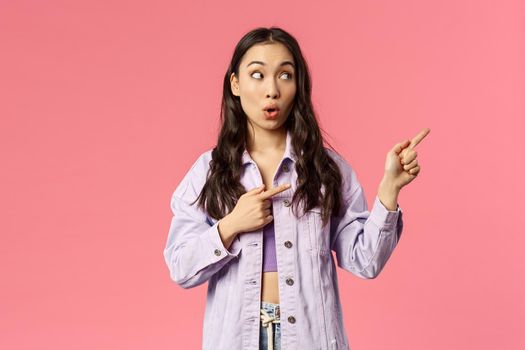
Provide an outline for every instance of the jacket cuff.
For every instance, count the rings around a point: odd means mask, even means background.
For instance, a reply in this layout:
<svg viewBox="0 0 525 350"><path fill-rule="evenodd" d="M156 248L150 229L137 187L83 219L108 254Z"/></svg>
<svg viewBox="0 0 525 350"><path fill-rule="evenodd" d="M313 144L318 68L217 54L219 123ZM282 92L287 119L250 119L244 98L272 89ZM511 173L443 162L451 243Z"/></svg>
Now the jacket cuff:
<svg viewBox="0 0 525 350"><path fill-rule="evenodd" d="M240 242L238 236L233 240L228 250L224 245L221 239L218 229L219 219L208 231L208 240L210 244L209 250L209 254L212 256L212 260L216 261L220 260L226 256L233 257L238 257L241 250Z"/></svg>
<svg viewBox="0 0 525 350"><path fill-rule="evenodd" d="M389 211L383 204L379 198L376 194L373 206L370 216L371 220L381 229L385 229L390 230L395 227L402 212L402 211L398 203L395 211Z"/></svg>

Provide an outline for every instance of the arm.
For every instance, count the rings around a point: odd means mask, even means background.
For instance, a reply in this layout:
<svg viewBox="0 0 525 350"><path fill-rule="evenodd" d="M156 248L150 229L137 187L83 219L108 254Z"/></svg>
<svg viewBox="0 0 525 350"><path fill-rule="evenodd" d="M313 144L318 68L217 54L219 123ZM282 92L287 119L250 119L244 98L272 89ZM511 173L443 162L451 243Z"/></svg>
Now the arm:
<svg viewBox="0 0 525 350"><path fill-rule="evenodd" d="M163 255L170 272L171 279L183 288L190 288L195 287L207 281L216 273L238 256L241 250L240 241L228 220L228 215L212 224L204 211L197 206L197 201L193 204L205 182L211 156L210 151L200 156L193 165L174 192L171 199L171 210L173 214L166 244Z"/></svg>
<svg viewBox="0 0 525 350"><path fill-rule="evenodd" d="M223 219L210 226L206 219L206 215L196 208L196 203L192 207L185 199L177 197L174 193L171 203L173 215L169 231L167 243L163 254L172 279L183 288L192 288L205 282L233 259L238 257L241 250L240 243L237 237L232 240L225 237L225 241L232 242L227 250L219 232L219 225Z"/></svg>
<svg viewBox="0 0 525 350"><path fill-rule="evenodd" d="M397 192L390 192L390 187L382 182L378 194L374 200L373 208L369 212L363 189L358 181L355 172L349 168L350 174L350 185L348 191L343 193L343 213L341 217L333 217L330 231L331 239L331 248L335 251L337 260L338 266L362 278L369 279L377 277L390 257L400 238L403 228L402 210L397 203ZM381 202L380 196L390 208L396 204L396 209L391 211Z"/></svg>

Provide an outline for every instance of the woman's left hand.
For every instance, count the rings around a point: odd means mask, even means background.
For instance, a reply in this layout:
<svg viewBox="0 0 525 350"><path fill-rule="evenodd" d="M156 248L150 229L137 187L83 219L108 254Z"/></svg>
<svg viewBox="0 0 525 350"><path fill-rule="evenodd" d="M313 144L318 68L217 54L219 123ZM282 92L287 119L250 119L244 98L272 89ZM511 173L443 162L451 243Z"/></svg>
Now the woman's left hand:
<svg viewBox="0 0 525 350"><path fill-rule="evenodd" d="M410 140L406 140L395 145L388 153L386 158L384 179L393 185L395 188L400 189L416 178L420 171L420 166L417 161L417 153L414 147L430 132L430 128L425 128Z"/></svg>

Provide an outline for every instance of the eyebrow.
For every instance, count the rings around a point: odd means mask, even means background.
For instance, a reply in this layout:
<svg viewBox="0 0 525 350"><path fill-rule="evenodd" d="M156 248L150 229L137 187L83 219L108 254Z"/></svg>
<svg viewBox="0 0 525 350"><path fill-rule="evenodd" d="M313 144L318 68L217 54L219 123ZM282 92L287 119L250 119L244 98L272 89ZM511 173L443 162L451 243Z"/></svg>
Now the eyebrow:
<svg viewBox="0 0 525 350"><path fill-rule="evenodd" d="M289 65L293 67L295 70L295 65L290 61L283 61L279 66ZM259 64L264 66L265 64L264 62L260 61L253 61L246 65L246 67L247 67L253 64Z"/></svg>

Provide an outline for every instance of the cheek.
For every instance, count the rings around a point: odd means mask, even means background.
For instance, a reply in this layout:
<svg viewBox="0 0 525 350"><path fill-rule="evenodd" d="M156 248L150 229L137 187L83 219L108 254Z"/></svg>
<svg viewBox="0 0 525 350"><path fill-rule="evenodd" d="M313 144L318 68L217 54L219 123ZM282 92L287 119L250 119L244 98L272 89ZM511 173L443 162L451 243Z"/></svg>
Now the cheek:
<svg viewBox="0 0 525 350"><path fill-rule="evenodd" d="M283 87L283 91L285 91L287 95L293 99L297 91L297 88L296 83L290 83Z"/></svg>
<svg viewBox="0 0 525 350"><path fill-rule="evenodd" d="M247 105L251 105L255 103L259 103L259 93L256 86L253 83L252 85L248 85L244 87L242 92L241 93L241 99L244 99Z"/></svg>
<svg viewBox="0 0 525 350"><path fill-rule="evenodd" d="M293 87L286 91L286 98L288 105L289 110L293 105L294 100L296 93L296 89L297 88Z"/></svg>
<svg viewBox="0 0 525 350"><path fill-rule="evenodd" d="M245 113L250 120L256 119L261 117L258 113L260 109L261 100L255 91L249 90L249 88L245 88L241 94L241 105Z"/></svg>

